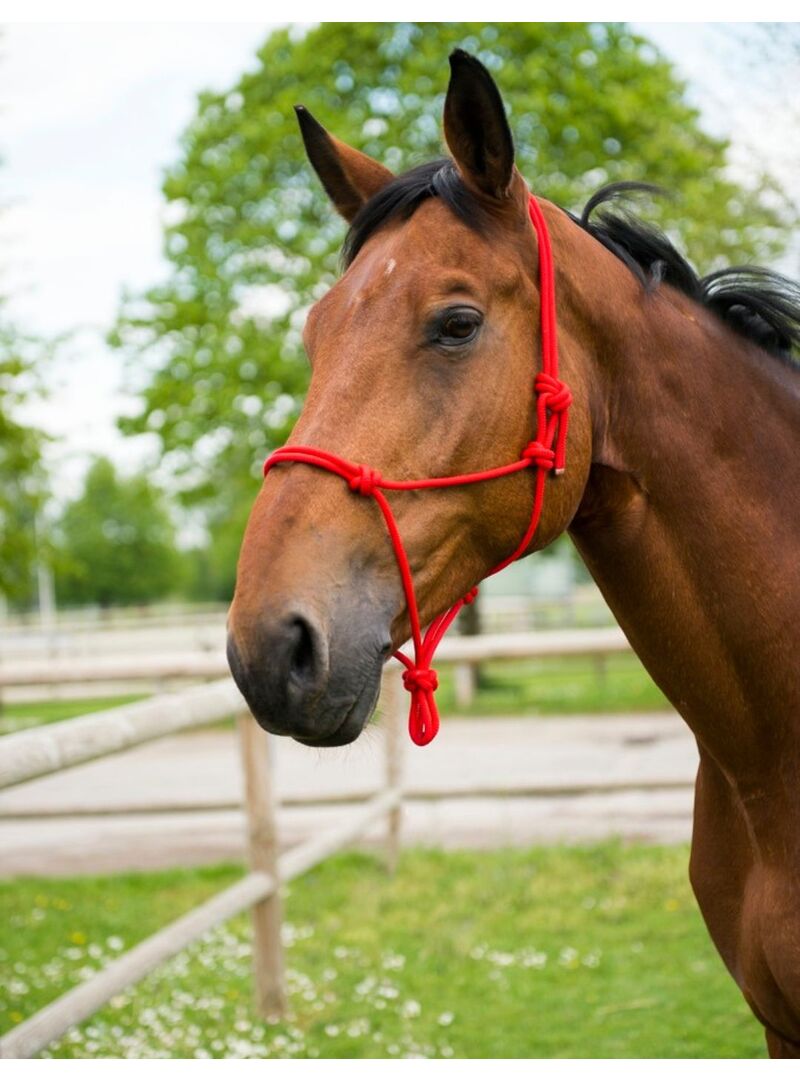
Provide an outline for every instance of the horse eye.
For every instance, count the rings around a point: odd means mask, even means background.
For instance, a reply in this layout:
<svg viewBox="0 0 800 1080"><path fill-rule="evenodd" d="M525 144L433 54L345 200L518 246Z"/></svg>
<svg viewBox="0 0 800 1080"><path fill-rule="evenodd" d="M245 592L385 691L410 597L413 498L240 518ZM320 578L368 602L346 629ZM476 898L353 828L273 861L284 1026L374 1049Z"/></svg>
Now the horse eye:
<svg viewBox="0 0 800 1080"><path fill-rule="evenodd" d="M438 344L449 346L456 346L465 344L474 338L482 322L482 314L474 308L465 308L450 309L439 320L436 332L436 340Z"/></svg>

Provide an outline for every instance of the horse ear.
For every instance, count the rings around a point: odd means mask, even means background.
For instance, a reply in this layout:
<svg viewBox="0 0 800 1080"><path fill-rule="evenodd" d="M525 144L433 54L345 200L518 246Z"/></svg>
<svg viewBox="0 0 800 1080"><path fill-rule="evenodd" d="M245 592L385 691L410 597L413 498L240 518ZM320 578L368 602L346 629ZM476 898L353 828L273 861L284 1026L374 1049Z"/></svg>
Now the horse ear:
<svg viewBox="0 0 800 1080"><path fill-rule="evenodd" d="M337 210L350 223L363 205L374 195L394 179L394 174L380 163L330 135L305 107L297 105L295 109L308 158Z"/></svg>
<svg viewBox="0 0 800 1080"><path fill-rule="evenodd" d="M449 56L451 75L444 108L444 128L447 144L465 181L481 192L496 198L505 198L509 193L514 167L514 145L500 93L488 70L475 58L459 48Z"/></svg>

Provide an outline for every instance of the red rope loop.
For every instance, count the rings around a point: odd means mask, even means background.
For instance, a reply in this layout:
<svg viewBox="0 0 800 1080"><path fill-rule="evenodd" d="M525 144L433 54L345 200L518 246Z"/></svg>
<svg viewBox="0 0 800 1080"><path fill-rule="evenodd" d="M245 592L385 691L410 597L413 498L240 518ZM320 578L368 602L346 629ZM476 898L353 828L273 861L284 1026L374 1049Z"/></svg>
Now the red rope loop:
<svg viewBox="0 0 800 1080"><path fill-rule="evenodd" d="M407 667L403 674L404 687L411 693L411 704L409 716L409 734L415 744L421 746L427 745L437 734L440 722L434 694L438 686L438 678L435 669L416 667Z"/></svg>
<svg viewBox="0 0 800 1080"><path fill-rule="evenodd" d="M446 477L429 477L419 480L383 480L378 471L366 465L352 463L328 451L308 446L284 446L268 457L264 465L264 476L277 464L294 462L324 469L346 480L350 490L362 496L374 498L384 519L397 562L407 606L414 652L414 661L399 650L393 654L404 666L403 683L411 695L409 730L412 740L418 745L427 745L439 730L439 717L434 696L438 683L437 673L429 666L439 643L463 606L474 601L478 592L477 586L471 589L455 604L432 621L423 637L411 570L401 535L385 492L449 487L483 481L513 474L533 464L537 467L533 504L528 527L516 550L504 558L487 576L498 572L526 552L537 529L542 508L546 475L552 468L558 476L564 469L569 408L573 399L569 389L558 377L558 355L554 273L548 229L540 207L531 194L529 201L529 215L538 239L542 368L534 380L537 421L535 437L524 449L516 462L478 472Z"/></svg>
<svg viewBox="0 0 800 1080"><path fill-rule="evenodd" d="M380 472L365 465L357 465L355 474L349 479L348 483L350 490L362 496L369 497L373 496L376 488L380 487L382 480Z"/></svg>

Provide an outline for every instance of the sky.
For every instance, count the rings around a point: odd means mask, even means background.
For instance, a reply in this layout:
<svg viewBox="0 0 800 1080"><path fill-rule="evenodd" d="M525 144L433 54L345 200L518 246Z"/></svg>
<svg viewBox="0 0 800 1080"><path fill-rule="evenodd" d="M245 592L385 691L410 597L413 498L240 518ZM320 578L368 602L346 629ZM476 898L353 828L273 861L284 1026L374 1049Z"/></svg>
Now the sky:
<svg viewBox="0 0 800 1080"><path fill-rule="evenodd" d="M0 241L3 251L1 292L10 297L9 312L21 327L43 336L75 332L49 373L50 399L31 408L30 419L58 438L48 452L57 490L65 497L77 492L89 456L102 451L128 470L146 461L154 448L148 437L125 438L116 431L115 418L136 408L123 391L123 358L103 342L116 313L122 289L141 290L161 279L167 267L161 255L162 170L177 158L179 136L192 117L198 91L228 87L254 63L254 53L275 23L219 24L12 24L4 27L0 39L0 205ZM708 130L733 139L733 160L743 175L762 162L800 199L794 124L786 109L770 108L778 84L798 86L798 69L743 76L729 61L724 33L702 24L634 24L677 62Z"/></svg>

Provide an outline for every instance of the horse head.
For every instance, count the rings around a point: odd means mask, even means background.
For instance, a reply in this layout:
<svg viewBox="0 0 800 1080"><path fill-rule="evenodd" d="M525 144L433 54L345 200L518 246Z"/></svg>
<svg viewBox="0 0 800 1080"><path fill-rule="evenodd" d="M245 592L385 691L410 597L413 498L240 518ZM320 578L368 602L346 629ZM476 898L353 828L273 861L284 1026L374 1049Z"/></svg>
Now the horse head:
<svg viewBox="0 0 800 1080"><path fill-rule="evenodd" d="M333 137L303 108L296 110L309 159L338 212L349 222L342 277L308 313L303 337L312 373L306 403L288 444L310 446L362 466L347 478L301 463L270 469L251 514L243 541L229 623L229 655L232 671L257 720L266 729L318 746L342 745L356 738L375 709L383 663L410 635L414 624L384 523L371 495L380 478L451 477L517 461L536 429L534 379L541 366L538 239L529 216L529 189L514 164L513 143L500 93L481 63L460 51L453 54L444 111L444 133L451 156L396 177L381 164ZM529 522L535 481L529 469L481 483L387 493L406 554L421 624L430 623L517 548ZM543 513L527 551L542 548L565 529L578 505L588 472L590 439L579 347L567 327L562 333L562 366L575 394L567 475L548 482ZM545 202L541 207L554 237L570 223L563 212Z"/></svg>

